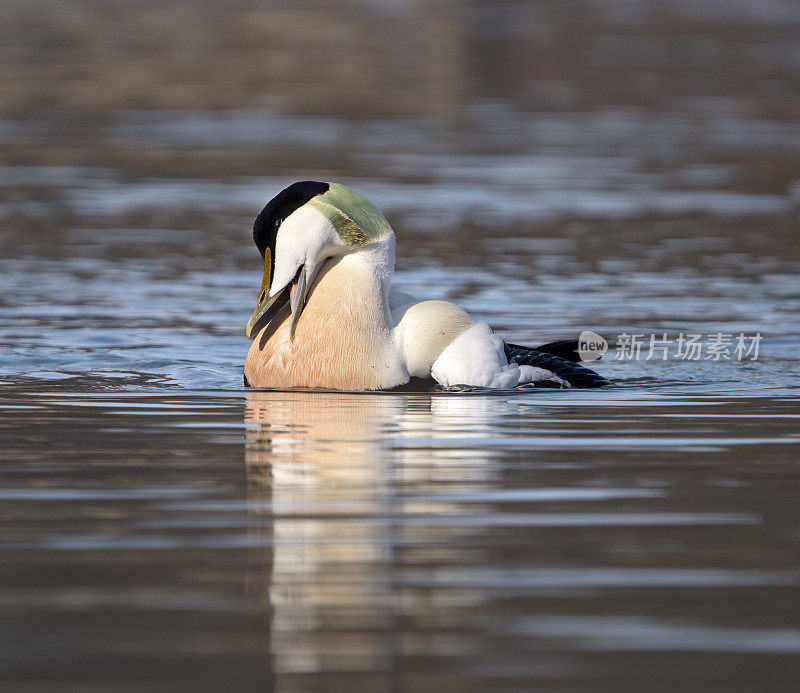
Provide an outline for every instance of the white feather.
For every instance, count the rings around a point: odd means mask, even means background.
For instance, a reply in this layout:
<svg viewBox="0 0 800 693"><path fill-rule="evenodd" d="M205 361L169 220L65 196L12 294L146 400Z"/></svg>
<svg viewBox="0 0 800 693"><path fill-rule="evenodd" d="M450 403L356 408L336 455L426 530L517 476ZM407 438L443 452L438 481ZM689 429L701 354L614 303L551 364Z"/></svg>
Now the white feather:
<svg viewBox="0 0 800 693"><path fill-rule="evenodd" d="M311 277L324 260L336 254L337 246L341 245L338 240L338 235L332 223L321 212L310 205L304 205L291 214L281 225L276 238L275 251L275 271L272 280L269 295L274 296L293 279L300 265L305 265Z"/></svg>
<svg viewBox="0 0 800 693"><path fill-rule="evenodd" d="M531 366L509 363L504 350L504 341L484 322L478 322L455 339L444 349L431 368L431 374L438 383L445 387L460 385L507 389L521 385L546 380L554 380L564 385L563 381L548 370Z"/></svg>

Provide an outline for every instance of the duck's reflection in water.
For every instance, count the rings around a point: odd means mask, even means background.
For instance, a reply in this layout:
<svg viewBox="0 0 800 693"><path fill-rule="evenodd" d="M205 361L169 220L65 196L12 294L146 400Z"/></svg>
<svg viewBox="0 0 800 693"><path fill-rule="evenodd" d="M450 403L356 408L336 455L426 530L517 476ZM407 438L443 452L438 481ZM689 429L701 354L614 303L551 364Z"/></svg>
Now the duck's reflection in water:
<svg viewBox="0 0 800 693"><path fill-rule="evenodd" d="M270 604L272 663L278 690L292 689L306 677L329 675L385 680L396 669L397 657L408 653L408 623L402 633L398 621L428 608L431 595L415 594L402 589L403 569L415 556L429 564L434 560L459 564L459 536L467 531L474 540L477 528L424 522L426 517L452 514L454 508L439 494L468 488L473 492L489 484L496 469L485 446L473 445L475 437L484 438L511 406L494 397L346 394L253 391L247 394L246 420L249 424L246 460L254 532L272 533L272 552L266 563L261 556L252 587Z"/></svg>

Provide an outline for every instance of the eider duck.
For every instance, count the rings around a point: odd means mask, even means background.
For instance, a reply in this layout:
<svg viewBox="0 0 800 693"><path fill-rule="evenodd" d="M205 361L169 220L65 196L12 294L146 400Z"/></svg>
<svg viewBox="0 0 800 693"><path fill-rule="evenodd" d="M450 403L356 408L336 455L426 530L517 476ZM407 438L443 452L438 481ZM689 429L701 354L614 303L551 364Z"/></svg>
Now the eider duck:
<svg viewBox="0 0 800 693"><path fill-rule="evenodd" d="M357 192L339 183L302 181L291 185L272 198L255 220L252 237L263 259L263 278L256 308L245 329L252 341L244 367L246 385L265 388L328 388L340 390L388 390L420 382L445 387L464 386L505 389L521 387L600 387L609 381L577 363L577 342L555 342L534 349L506 343L484 322L477 321L459 306L443 300L420 300L391 288L395 262L395 234L378 208Z"/></svg>

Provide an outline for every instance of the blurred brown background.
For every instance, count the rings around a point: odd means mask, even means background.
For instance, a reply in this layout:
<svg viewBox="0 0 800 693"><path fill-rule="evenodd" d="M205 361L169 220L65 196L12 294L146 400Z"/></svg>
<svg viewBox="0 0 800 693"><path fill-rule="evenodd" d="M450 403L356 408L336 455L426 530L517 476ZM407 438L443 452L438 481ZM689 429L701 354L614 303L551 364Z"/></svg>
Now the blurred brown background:
<svg viewBox="0 0 800 693"><path fill-rule="evenodd" d="M472 105L499 101L518 113L585 113L633 108L640 115L671 113L704 122L721 116L795 123L800 114L800 7L790 0L766 0L762 2L583 0L524 2L347 0L340 2L208 2L125 0L4 0L0 5L0 113L11 123L37 124L37 128L21 129L19 139L2 139L6 162L57 164L117 160L122 142L108 142L106 128L122 110L246 110L266 117L280 115L349 118L425 118L458 128ZM787 182L762 162L763 187L777 192ZM145 150L154 167L179 165L172 157Z"/></svg>
<svg viewBox="0 0 800 693"><path fill-rule="evenodd" d="M353 117L455 117L461 107L485 98L509 98L517 109L529 111L583 111L611 105L695 113L704 98L707 109L757 117L793 119L800 109L797 34L800 11L792 0L728 1L566 0L558 3L524 2L347 0L333 3L301 1L293 3L119 0L3 1L0 57L4 74L0 95L5 116L24 118L37 111L74 110L85 115L116 109L262 109L266 112Z"/></svg>

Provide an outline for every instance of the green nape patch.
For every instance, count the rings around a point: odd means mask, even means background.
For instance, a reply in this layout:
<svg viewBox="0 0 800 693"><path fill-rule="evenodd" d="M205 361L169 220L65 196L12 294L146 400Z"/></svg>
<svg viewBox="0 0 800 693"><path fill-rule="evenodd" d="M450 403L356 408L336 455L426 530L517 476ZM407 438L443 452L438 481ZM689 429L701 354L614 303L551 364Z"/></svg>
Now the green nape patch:
<svg viewBox="0 0 800 693"><path fill-rule="evenodd" d="M348 187L335 183L330 183L330 189L323 194L311 199L309 203L319 210L330 220L344 242L357 247L365 246L387 235L391 230L388 222L379 210L366 198Z"/></svg>

